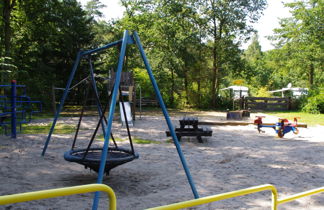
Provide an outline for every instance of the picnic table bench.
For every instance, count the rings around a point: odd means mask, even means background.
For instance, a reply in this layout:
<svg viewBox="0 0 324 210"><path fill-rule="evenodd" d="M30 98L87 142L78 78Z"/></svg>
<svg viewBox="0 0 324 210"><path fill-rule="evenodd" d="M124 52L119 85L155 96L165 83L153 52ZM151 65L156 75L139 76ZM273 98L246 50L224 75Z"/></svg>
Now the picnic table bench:
<svg viewBox="0 0 324 210"><path fill-rule="evenodd" d="M183 117L180 121L179 119L180 124L180 128L175 128L175 130L178 140L180 141L182 136L196 136L197 140L201 143L203 142L201 137L204 136L212 136L212 132L211 128L207 127L198 127L198 118L196 117ZM171 135L170 131L166 131L166 135L168 136L172 136Z"/></svg>

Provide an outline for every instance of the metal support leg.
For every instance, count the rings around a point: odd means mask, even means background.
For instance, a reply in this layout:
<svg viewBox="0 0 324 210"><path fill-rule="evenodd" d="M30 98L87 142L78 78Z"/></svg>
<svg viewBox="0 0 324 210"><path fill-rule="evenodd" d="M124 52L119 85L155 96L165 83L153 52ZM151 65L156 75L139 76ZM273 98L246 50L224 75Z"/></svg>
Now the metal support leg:
<svg viewBox="0 0 324 210"><path fill-rule="evenodd" d="M118 93L123 65L126 49L127 44L129 35L127 29L124 33L119 59L118 64L115 81L109 112L108 119L108 123L106 128L104 145L103 148L101 156L100 167L99 169L97 183L102 183L105 167L106 162L109 143L109 139L111 131L112 125L116 104L117 97ZM100 193L96 191L94 201L92 208L93 210L97 210L99 201L99 197Z"/></svg>
<svg viewBox="0 0 324 210"><path fill-rule="evenodd" d="M146 67L148 73L153 86L160 105L162 109L163 113L169 129L175 145L177 149L178 153L184 169L189 183L190 185L195 198L199 198L199 196L194 183L188 167L184 156L182 152L181 147L180 145L173 126L171 120L170 120L168 112L164 103L160 92L153 74L149 63L147 59L143 48L140 41L139 37L135 31L133 35L137 46L140 52L142 58Z"/></svg>
<svg viewBox="0 0 324 210"><path fill-rule="evenodd" d="M44 156L48 145L55 127L57 120L61 111L62 111L64 104L65 101L68 95L69 90L73 79L78 66L82 57L82 52L80 51L77 55L76 60L75 62L71 73L63 95L60 102L59 108L58 108L55 116L50 130L46 141L41 155Z"/></svg>

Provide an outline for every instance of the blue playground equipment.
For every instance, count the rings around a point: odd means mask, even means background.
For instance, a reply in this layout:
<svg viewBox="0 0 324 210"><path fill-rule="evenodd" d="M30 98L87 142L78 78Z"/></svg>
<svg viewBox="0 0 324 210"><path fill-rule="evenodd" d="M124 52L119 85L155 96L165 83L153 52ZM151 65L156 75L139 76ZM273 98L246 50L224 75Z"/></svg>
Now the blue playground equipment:
<svg viewBox="0 0 324 210"><path fill-rule="evenodd" d="M4 131L5 135L9 135L8 132L8 127L10 127L11 133L11 138L16 138L17 132L17 124L19 127L19 132L21 132L22 124L30 123L33 114L38 113L42 111L42 105L41 101L33 101L30 97L26 95L26 85L17 85L17 82L14 80L12 80L10 85L0 85L0 91L5 94L0 96L0 125ZM21 91L21 95L17 94ZM11 93L6 95L9 91ZM10 89L10 91L7 90Z"/></svg>
<svg viewBox="0 0 324 210"><path fill-rule="evenodd" d="M102 109L99 101L97 99L98 112L100 119L98 125L100 124L104 129L104 144L103 146L96 155L92 155L91 158L87 159L87 154L83 153L82 159L88 161L92 165L96 161L100 165L95 166L98 171L98 177L97 182L102 183L105 169L110 164L108 160L113 158L111 154L112 151L109 146L109 140L113 138L111 134L111 130L114 116L118 92L121 92L120 87L121 74L125 60L126 49L128 45L136 44L141 56L158 100L172 137L185 172L192 191L195 198L199 198L199 196L195 186L188 167L176 134L160 92L149 63L137 33L135 31L131 36L126 29L122 39L111 43L96 49L81 51L77 54L75 62L62 97L47 138L41 155L44 156L56 124L58 118L63 108L65 100L66 100L76 72L80 63L81 59L88 59L90 68L90 78L93 92L97 93L97 88L95 78L93 72L93 68L91 60L91 55L102 51L117 45L120 48L120 52L113 89L111 92L111 97L108 115L107 122L103 119L105 109ZM71 150L65 153L66 159L73 159L75 153L79 153L73 150L75 139ZM96 192L92 209L95 210L98 208L99 196L99 192ZM91 142L86 150L82 150L81 152L88 151L88 154L93 152L90 150ZM131 155L137 156L132 147ZM127 116L125 115L126 128L127 126ZM94 151L98 152L97 148L93 148ZM78 157L77 160L80 161L80 157ZM98 130L99 126L95 129ZM82 117L81 113L80 120Z"/></svg>

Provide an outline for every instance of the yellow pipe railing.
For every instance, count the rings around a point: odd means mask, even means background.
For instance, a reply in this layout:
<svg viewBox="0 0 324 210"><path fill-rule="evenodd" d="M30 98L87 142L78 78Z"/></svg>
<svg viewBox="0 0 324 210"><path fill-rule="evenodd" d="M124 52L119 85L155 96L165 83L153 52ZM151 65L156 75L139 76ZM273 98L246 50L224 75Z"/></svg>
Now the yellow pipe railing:
<svg viewBox="0 0 324 210"><path fill-rule="evenodd" d="M109 198L110 202L109 201L110 204L108 209L115 210L116 210L117 206L116 201L116 197L114 192L111 188L106 185L102 184L87 184L89 185L85 185L70 187L54 189L45 190L32 192L22 193L17 194L0 196L0 205L4 205L9 204L29 201L36 200L65 196L77 194L94 192L99 191L106 192Z"/></svg>
<svg viewBox="0 0 324 210"><path fill-rule="evenodd" d="M172 210L186 208L200 205L231 198L259 192L264 191L271 191L272 197L272 210L278 210L278 205L290 202L300 198L324 192L324 187L319 188L307 191L290 196L282 199L278 199L278 195L277 190L274 185L266 184L262 185L239 190L201 198L196 199L172 204L148 209L149 210ZM76 194L86 193L100 191L106 192L110 200L110 204L108 209L116 210L117 206L116 201L116 197L114 192L111 188L106 185L102 184L88 184L90 185L85 185L70 187L54 189L23 193L10 195L0 196L0 205L4 205L9 204L50 198L66 196Z"/></svg>
<svg viewBox="0 0 324 210"><path fill-rule="evenodd" d="M272 193L272 210L276 210L278 209L278 205L290 202L300 198L324 192L324 187L319 188L300 193L281 199L278 199L278 195L277 190L273 185L267 184L266 185L262 185L258 186L230 192L220 194L196 199L177 203L172 204L148 209L149 210L173 210L187 208L209 203L222 200L254 193L262 191L270 190Z"/></svg>
<svg viewBox="0 0 324 210"><path fill-rule="evenodd" d="M277 210L277 192L276 188L272 185L268 184L264 185L262 185L254 187L244 189L225 193L220 194L196 199L177 203L172 204L168 205L151 208L148 210L172 210L186 208L218 201L227 199L235 197L241 196L258 192L270 190L272 193L272 210Z"/></svg>
<svg viewBox="0 0 324 210"><path fill-rule="evenodd" d="M318 188L311 190L300 193L281 199L278 200L278 205L281 204L290 202L300 198L316 194L323 192L324 192L324 187L320 187L322 188Z"/></svg>

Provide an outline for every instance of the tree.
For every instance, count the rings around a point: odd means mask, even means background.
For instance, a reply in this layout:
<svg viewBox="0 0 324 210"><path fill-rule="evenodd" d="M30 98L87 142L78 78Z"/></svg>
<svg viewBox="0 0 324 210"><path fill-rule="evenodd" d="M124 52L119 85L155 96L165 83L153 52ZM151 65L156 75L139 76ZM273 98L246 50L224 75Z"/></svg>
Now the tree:
<svg viewBox="0 0 324 210"><path fill-rule="evenodd" d="M141 37L148 49L148 57L154 57L152 64L156 71L157 80L163 80L160 87L166 96L168 103L172 106L176 104L189 104L190 86L191 81L190 74L200 69L195 64L202 56L196 56L200 45L199 32L195 24L198 17L194 7L192 6L194 1L185 0L170 1L162 0L140 1L131 1L123 0L122 3L126 10L126 15L119 23L125 28L138 31Z"/></svg>
<svg viewBox="0 0 324 210"><path fill-rule="evenodd" d="M306 0L304 1L298 1L291 3L285 5L291 9L292 17L290 18L282 19L280 23L280 28L275 30L276 34L277 35L272 38L277 41L277 46L281 47L280 51L286 52L287 60L285 64L288 72L295 77L295 81L300 83L303 82L310 88L308 100L304 105L303 110L312 113L324 112L324 94L323 96L324 89L323 82L324 84L323 62L324 58L323 53L323 37L324 33L322 24L324 20L324 2L320 0Z"/></svg>
<svg viewBox="0 0 324 210"><path fill-rule="evenodd" d="M204 20L206 24L205 30L208 37L212 42L211 50L213 63L212 64L212 78L211 85L212 105L215 106L220 84L222 77L222 71L225 62L229 55L225 53L226 49L233 49L233 46L238 45L237 41L235 41L243 38L253 31L252 26L248 24L251 23L256 22L259 18L263 9L265 8L266 2L265 0L260 0L256 1L252 0L236 0L232 1L224 0L203 0L199 2L201 10L201 16ZM239 53L239 51L235 50L231 53ZM222 54L227 56L223 57L222 58Z"/></svg>
<svg viewBox="0 0 324 210"><path fill-rule="evenodd" d="M312 88L318 84L323 83L324 79L322 62L323 64L323 37L324 33L322 24L324 20L324 2L319 0L308 0L306 1L297 1L293 3L285 4L288 7L292 9L292 17L283 19L280 22L280 28L275 30L276 34L272 39L277 40L277 47L281 47L281 49L286 51L289 59L290 60L285 64L294 70L294 74L297 74L299 79L304 79L308 81L308 87Z"/></svg>
<svg viewBox="0 0 324 210"><path fill-rule="evenodd" d="M86 3L85 8L85 9L88 15L93 18L100 18L104 16L100 10L101 9L106 7L107 6L103 4L99 1L101 0L90 0Z"/></svg>
<svg viewBox="0 0 324 210"><path fill-rule="evenodd" d="M247 62L247 65L245 70L243 73L245 78L250 84L252 89L258 90L260 87L264 87L270 85L271 83L271 78L270 76L272 72L271 69L266 67L265 61L264 54L261 50L261 46L258 40L258 37L257 32L252 39L252 42L244 52L243 57Z"/></svg>
<svg viewBox="0 0 324 210"><path fill-rule="evenodd" d="M47 101L48 93L51 89L51 85L64 86L68 77L77 52L83 48L88 48L93 37L90 25L90 20L81 6L76 0L30 0L28 1L17 1L13 10L11 22L12 31L11 48L11 55L13 62L17 67L18 71L15 79L24 84L33 87L29 92L42 97Z"/></svg>

